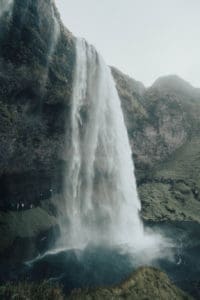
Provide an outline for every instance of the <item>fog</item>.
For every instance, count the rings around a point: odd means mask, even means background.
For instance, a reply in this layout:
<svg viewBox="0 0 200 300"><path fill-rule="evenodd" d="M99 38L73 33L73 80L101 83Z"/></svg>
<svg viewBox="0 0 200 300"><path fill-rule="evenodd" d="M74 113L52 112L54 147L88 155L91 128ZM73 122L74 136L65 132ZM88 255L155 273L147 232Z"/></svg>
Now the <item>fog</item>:
<svg viewBox="0 0 200 300"><path fill-rule="evenodd" d="M176 74L189 81L195 86L200 87L200 61L199 57L200 47L200 20L199 16L200 6L200 0L120 0L87 0L83 1L79 0L55 0L63 20L68 29L72 31L74 35L84 37L98 49L109 65L113 65L148 86L160 76L171 74Z"/></svg>

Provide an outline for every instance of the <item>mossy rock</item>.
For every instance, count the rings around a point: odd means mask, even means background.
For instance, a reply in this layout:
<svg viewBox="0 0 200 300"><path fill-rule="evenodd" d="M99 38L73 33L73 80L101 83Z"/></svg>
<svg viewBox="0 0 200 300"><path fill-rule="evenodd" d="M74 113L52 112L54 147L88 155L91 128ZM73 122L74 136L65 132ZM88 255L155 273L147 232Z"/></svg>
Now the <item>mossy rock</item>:
<svg viewBox="0 0 200 300"><path fill-rule="evenodd" d="M0 286L0 299L9 300L40 300L64 300L64 296L61 289L58 286L49 284L48 282L44 282L39 284L31 283L20 283L16 284L8 283L3 286Z"/></svg>
<svg viewBox="0 0 200 300"><path fill-rule="evenodd" d="M147 177L145 181L139 185L139 194L142 201L142 215L145 220L162 221L166 220L187 221L195 221L200 222L200 165L200 137L195 135L178 150L162 163L156 164L149 174L149 178L147 173Z"/></svg>
<svg viewBox="0 0 200 300"><path fill-rule="evenodd" d="M41 246L41 239L43 238L47 244L53 239L54 230L56 230L57 226L57 220L51 215L50 215L43 209L38 207L29 210L16 212L0 212L0 256L3 260L16 261L22 261L25 259L31 259L38 254Z"/></svg>
<svg viewBox="0 0 200 300"><path fill-rule="evenodd" d="M121 300L153 300L189 300L193 298L191 297L178 288L172 284L166 274L154 268L143 267L139 269L131 276L121 284L115 287L109 288L100 288L93 290L81 291L77 291L73 292L69 298L71 300L101 300L103 299L108 300L112 299Z"/></svg>

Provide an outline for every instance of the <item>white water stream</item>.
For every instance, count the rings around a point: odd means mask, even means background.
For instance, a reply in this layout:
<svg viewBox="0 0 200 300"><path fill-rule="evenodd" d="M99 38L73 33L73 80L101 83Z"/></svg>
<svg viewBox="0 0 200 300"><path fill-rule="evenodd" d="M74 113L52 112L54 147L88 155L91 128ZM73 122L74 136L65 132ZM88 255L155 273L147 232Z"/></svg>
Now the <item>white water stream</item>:
<svg viewBox="0 0 200 300"><path fill-rule="evenodd" d="M139 216L141 207L137 192L134 169L127 131L125 125L120 101L110 69L96 50L82 39L76 39L76 61L74 73L73 93L71 104L71 119L67 124L71 129L71 136L66 135L66 139L71 139L66 144L71 145L70 149L66 149L66 160L68 164L65 175L64 190L64 207L60 216L61 237L56 248L44 254L52 254L63 249L83 249L90 244L104 246L119 246L124 250L134 253L139 262L141 258L146 262L160 255L166 245L159 235L146 233ZM51 9L54 28L48 54L47 70L54 53L60 33L60 26L55 14L53 5ZM7 12L12 15L13 0L0 0L0 17ZM44 77L45 83L48 71ZM34 261L42 257L38 256Z"/></svg>
<svg viewBox="0 0 200 300"><path fill-rule="evenodd" d="M126 245L137 250L155 246L160 238L145 234L143 226L139 216L139 212L141 207L137 192L134 169L127 131L125 125L120 101L110 69L96 50L82 39L76 39L76 64L74 74L74 80L71 113L71 124L66 126L71 126L71 150L67 149L66 155L70 156L70 162L66 172L65 181L65 207L62 212L61 221L61 235L62 245L68 248L83 248L89 244L106 245Z"/></svg>

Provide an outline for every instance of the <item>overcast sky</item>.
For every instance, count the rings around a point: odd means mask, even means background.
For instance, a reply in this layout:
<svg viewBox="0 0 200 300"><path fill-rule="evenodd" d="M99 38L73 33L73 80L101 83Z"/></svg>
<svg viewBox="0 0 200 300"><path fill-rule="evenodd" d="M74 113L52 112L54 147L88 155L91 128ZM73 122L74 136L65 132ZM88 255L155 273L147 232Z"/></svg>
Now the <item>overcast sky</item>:
<svg viewBox="0 0 200 300"><path fill-rule="evenodd" d="M200 0L55 0L63 20L68 29L76 36L84 37L88 42L94 45L103 56L107 64L115 66L132 77L142 82L147 86L151 85L159 76L171 74L176 74L191 82L195 86L200 87Z"/></svg>

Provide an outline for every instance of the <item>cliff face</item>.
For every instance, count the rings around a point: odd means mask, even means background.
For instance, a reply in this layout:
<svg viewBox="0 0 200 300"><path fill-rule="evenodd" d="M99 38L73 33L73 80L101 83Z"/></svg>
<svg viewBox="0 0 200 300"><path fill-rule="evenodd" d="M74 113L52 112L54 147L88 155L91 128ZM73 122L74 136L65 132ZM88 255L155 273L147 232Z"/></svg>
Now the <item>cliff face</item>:
<svg viewBox="0 0 200 300"><path fill-rule="evenodd" d="M0 162L0 172L1 194L0 205L1 209L16 209L24 205L24 209L36 205L44 198L48 198L51 189L59 189L61 172L61 164L65 130L65 122L69 110L74 58L73 39L72 35L63 27L53 3L49 0L15 0L11 9L3 14L0 20L0 130L1 141Z"/></svg>
<svg viewBox="0 0 200 300"><path fill-rule="evenodd" d="M116 82L118 91L122 102L122 106L125 116L125 120L128 130L133 153L136 165L140 170L144 164L145 167L151 167L156 163L165 160L172 153L186 142L193 132L198 129L199 122L198 114L200 110L200 91L194 88L187 83L175 76L171 76L164 78L158 79L153 86L147 89L142 84L135 81L114 68L111 69Z"/></svg>
<svg viewBox="0 0 200 300"><path fill-rule="evenodd" d="M8 245L13 245L14 249L20 248L26 239L36 239L42 232L46 236L48 231L55 227L54 208L48 202L52 195L60 193L62 186L62 174L64 166L63 157L65 135L68 128L66 122L68 118L72 85L73 67L75 56L73 36L63 27L58 13L52 0L17 0L1 2L0 31L0 137L1 141L0 152L0 236L8 236L0 240L0 254L4 253ZM30 249L30 253L36 250Z"/></svg>
<svg viewBox="0 0 200 300"><path fill-rule="evenodd" d="M146 89L139 83L133 80L112 67L112 72L116 81L117 87L122 103L124 114L136 167L136 175L138 182L140 197L142 201L142 214L144 219L157 221L170 220L194 220L199 221L200 209L200 185L199 168L200 160L199 156L200 146L199 140L200 136L199 129L200 123L199 119L200 111L200 90L193 87L188 83L176 76L170 76L161 78L156 81L152 87Z"/></svg>
<svg viewBox="0 0 200 300"><path fill-rule="evenodd" d="M66 167L67 146L65 142L65 136L70 134L70 129L68 125L75 55L74 39L71 33L64 28L54 4L51 0L17 0L1 3L9 3L10 9L1 7L0 22L0 136L1 140L0 157L0 236L7 235L0 242L0 255L3 255L8 247L21 248L23 242L31 237L36 241L38 236L42 239L46 238L56 226L56 211L53 202L58 201L62 192L63 172ZM136 166L136 174L139 187L139 191L143 206L142 215L145 220L199 220L200 212L200 179L199 154L200 150L199 135L200 91L177 77L160 78L151 88L147 89L140 83L128 77L112 67L112 71L120 97ZM37 250L30 249L31 253L37 254ZM26 231L22 228L27 226Z"/></svg>

